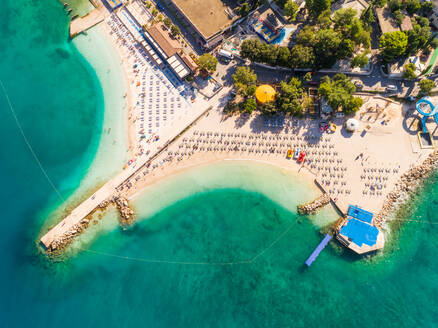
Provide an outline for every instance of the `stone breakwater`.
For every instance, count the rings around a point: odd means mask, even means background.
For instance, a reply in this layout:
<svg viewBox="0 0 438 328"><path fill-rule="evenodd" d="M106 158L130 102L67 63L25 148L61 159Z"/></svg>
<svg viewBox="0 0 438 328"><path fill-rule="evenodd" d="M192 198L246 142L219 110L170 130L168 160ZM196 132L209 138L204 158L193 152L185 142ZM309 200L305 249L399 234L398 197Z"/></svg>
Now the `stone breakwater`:
<svg viewBox="0 0 438 328"><path fill-rule="evenodd" d="M69 244L72 242L75 237L79 235L88 227L91 220L89 217L87 217L82 219L79 223L75 225L68 231L56 240L51 243L49 249L48 247L47 252L52 254L56 254L59 252Z"/></svg>
<svg viewBox="0 0 438 328"><path fill-rule="evenodd" d="M329 194L325 193L324 194L317 198L313 201L304 205L298 205L298 210L299 214L303 215L307 214L311 214L315 213L318 209L323 207L329 203L330 203L330 198Z"/></svg>
<svg viewBox="0 0 438 328"><path fill-rule="evenodd" d="M92 216L97 211L93 211L93 213L91 213L86 217L82 219L79 223L75 225L69 230L61 236L52 242L47 250L49 254L55 255L59 253L67 246L73 241L73 239L79 235L89 226L90 222L97 224L97 220L93 220ZM118 209L120 216L120 222L123 227L130 225L134 222L135 217L135 213L131 208L127 199L118 195L110 197L108 200L101 202L97 208L97 210L105 211L108 206L113 205Z"/></svg>
<svg viewBox="0 0 438 328"><path fill-rule="evenodd" d="M115 205L119 212L120 216L120 221L123 226L131 225L134 221L135 217L134 212L131 208L127 199L121 196L114 196L112 199L112 203Z"/></svg>
<svg viewBox="0 0 438 328"><path fill-rule="evenodd" d="M438 158L438 151L433 151L423 162L423 163L410 169L400 177L395 186L394 190L387 195L381 210L374 218L375 225L380 229L386 221L389 214L401 203L409 198L410 193L414 192L423 181L437 168Z"/></svg>

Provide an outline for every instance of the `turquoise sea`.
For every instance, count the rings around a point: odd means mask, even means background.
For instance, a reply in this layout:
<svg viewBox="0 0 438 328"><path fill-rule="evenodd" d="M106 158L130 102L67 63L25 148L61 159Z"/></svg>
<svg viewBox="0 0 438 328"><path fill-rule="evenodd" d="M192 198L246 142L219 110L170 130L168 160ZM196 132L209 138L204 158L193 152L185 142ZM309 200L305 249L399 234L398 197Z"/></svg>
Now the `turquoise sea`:
<svg viewBox="0 0 438 328"><path fill-rule="evenodd" d="M384 253L370 258L358 258L333 245L327 247L310 269L303 269L304 261L321 239L320 229L337 218L330 208L310 218L298 218L295 211L296 203L314 198L316 192L308 183L288 173L262 163L229 162L193 169L153 185L134 201L140 220L126 231L117 227L114 213L110 212L75 245L76 253L63 262L51 262L39 254L36 242L42 229L53 221L65 206L47 181L25 143L4 96L0 93L0 174L2 183L0 198L3 204L0 246L0 327L336 327L438 327L438 206L438 176L433 176L402 217L413 219L392 232ZM126 155L126 141L123 136L123 106L124 82L118 61L96 29L72 43L67 40L68 18L61 3L56 0L5 0L0 14L0 75L25 134L47 173L69 204L73 204L121 168ZM83 11L87 1L75 1Z"/></svg>

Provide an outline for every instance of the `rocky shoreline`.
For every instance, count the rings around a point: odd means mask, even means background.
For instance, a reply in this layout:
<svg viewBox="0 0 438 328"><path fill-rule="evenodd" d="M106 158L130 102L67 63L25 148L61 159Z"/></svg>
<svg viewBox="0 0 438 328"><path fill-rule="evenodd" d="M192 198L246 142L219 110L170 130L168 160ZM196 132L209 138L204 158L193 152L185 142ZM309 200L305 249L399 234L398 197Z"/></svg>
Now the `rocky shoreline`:
<svg viewBox="0 0 438 328"><path fill-rule="evenodd" d="M399 181L395 185L394 190L388 194L380 211L374 218L375 225L380 229L384 225L388 216L392 212L403 202L409 199L410 194L418 188L426 178L430 176L437 167L438 161L438 151L434 150L421 164L410 169L400 177Z"/></svg>
<svg viewBox="0 0 438 328"><path fill-rule="evenodd" d="M74 238L81 234L89 225L91 218L92 214L81 220L79 224L74 225L72 229L70 230L65 234L56 240L51 243L49 248L46 251L51 255L56 255L60 253L64 248L72 242Z"/></svg>
<svg viewBox="0 0 438 328"><path fill-rule="evenodd" d="M49 255L59 255L63 249L67 246L72 242L74 238L81 234L89 225L92 221L97 225L97 221L92 218L97 210L104 211L106 210L108 206L113 205L117 208L120 215L119 219L122 226L125 227L130 225L134 222L135 218L135 214L130 205L127 199L119 195L115 195L99 204L98 208L83 219L77 224L73 226L71 230L66 233L55 241L51 243L49 248L46 250Z"/></svg>

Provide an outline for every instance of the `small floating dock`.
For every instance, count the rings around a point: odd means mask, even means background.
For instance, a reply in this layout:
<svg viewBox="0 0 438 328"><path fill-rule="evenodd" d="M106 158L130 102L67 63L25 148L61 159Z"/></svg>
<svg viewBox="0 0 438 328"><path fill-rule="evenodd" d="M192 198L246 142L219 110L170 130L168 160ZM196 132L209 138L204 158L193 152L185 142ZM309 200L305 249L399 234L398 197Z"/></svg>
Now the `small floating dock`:
<svg viewBox="0 0 438 328"><path fill-rule="evenodd" d="M332 238L333 237L329 234L327 234L317 247L315 249L306 261L305 263L309 268L311 265L328 243Z"/></svg>

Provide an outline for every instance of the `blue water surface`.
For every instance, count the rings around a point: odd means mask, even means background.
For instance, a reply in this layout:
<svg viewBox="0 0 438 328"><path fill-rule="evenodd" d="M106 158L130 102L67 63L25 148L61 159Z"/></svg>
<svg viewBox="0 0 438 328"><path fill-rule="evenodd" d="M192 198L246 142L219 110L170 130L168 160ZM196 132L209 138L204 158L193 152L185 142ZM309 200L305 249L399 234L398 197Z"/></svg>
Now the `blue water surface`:
<svg viewBox="0 0 438 328"><path fill-rule="evenodd" d="M438 327L438 228L436 215L438 208L438 179L432 178L409 217L415 221L404 224L387 243L384 255L361 259L333 245L325 249L308 270L304 269L304 262L323 236L308 218L299 218L262 195L238 189L209 190L179 201L128 230L116 229L104 234L89 246L94 252L84 251L64 262L51 262L37 252L36 240L49 208L57 206L61 201L50 186L26 145L4 97L0 96L0 161L2 213L2 237L0 241L0 327L335 327ZM46 171L63 195L69 195L82 179L94 153L101 132L103 101L99 82L87 63L68 41L68 18L61 3L56 0L5 0L0 15L0 77L6 88L24 132ZM150 263L142 259L166 259L178 262L244 262L231 265L195 265L175 263ZM268 248L284 231L288 231L274 247Z"/></svg>

